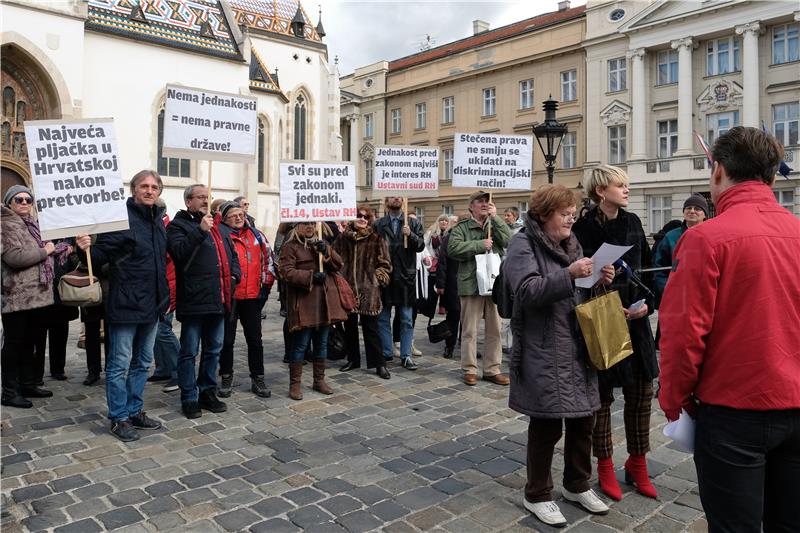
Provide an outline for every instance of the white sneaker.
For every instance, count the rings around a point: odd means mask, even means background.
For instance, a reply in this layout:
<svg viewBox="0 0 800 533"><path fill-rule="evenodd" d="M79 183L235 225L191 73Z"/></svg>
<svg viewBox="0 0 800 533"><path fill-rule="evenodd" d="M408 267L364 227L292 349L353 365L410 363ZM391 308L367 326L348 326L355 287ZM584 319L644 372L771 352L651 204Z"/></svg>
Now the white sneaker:
<svg viewBox="0 0 800 533"><path fill-rule="evenodd" d="M423 355L421 351L417 348L414 342L412 342L411 352L413 356L421 356Z"/></svg>
<svg viewBox="0 0 800 533"><path fill-rule="evenodd" d="M579 493L572 493L564 489L562 492L565 499L579 504L590 513L602 515L609 513L609 507L601 500L597 496L592 489Z"/></svg>
<svg viewBox="0 0 800 533"><path fill-rule="evenodd" d="M557 527L562 527L568 524L556 503L552 501L535 503L532 503L523 498L524 507L533 514L541 521L546 524Z"/></svg>
<svg viewBox="0 0 800 533"><path fill-rule="evenodd" d="M400 352L400 344L399 342L395 342L394 344L393 353L395 357L399 357L401 355Z"/></svg>

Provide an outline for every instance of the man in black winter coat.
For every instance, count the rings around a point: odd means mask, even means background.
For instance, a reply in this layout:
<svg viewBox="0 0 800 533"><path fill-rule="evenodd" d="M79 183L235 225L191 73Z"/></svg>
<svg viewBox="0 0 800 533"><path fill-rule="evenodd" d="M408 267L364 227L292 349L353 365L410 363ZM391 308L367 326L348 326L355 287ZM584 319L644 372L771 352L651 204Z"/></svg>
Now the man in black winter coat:
<svg viewBox="0 0 800 533"><path fill-rule="evenodd" d="M153 170L143 170L135 175L130 183L132 197L127 200L129 226L127 230L100 234L90 250L94 271L109 263L109 291L105 298L107 333L109 337L109 350L106 361L106 393L112 434L122 441L131 441L139 439L136 429L159 429L162 423L148 418L143 410L143 391L153 359L153 350L159 318L168 308L170 297L166 274L166 237L162 220L163 210L154 205L163 188L160 176ZM85 252L91 246L91 239L87 234L76 237L76 245Z"/></svg>
<svg viewBox="0 0 800 533"><path fill-rule="evenodd" d="M178 364L178 379L181 390L182 411L187 418L199 418L203 409L218 413L226 411L227 406L216 397L216 374L224 337L224 315L231 307L235 283L241 278L239 263L228 233L220 230L209 212L209 190L199 183L185 188L184 198L187 209L179 211L167 228L167 248L176 266L176 318L182 323ZM195 375L195 359L202 339L202 350L199 367L199 375Z"/></svg>

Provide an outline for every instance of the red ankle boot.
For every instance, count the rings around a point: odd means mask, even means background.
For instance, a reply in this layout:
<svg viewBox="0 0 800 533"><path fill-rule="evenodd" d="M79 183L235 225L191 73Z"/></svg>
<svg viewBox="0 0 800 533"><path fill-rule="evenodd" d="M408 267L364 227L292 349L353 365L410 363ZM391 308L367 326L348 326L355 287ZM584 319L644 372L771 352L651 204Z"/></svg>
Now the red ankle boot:
<svg viewBox="0 0 800 533"><path fill-rule="evenodd" d="M616 501L620 501L622 497L622 492L615 475L613 462L611 457L606 458L598 458L597 468L599 484L603 492L608 496Z"/></svg>
<svg viewBox="0 0 800 533"><path fill-rule="evenodd" d="M638 492L643 495L655 499L657 498L657 493L649 478L647 470L647 465L645 455L630 455L624 464L625 472L625 479L627 483L635 485Z"/></svg>

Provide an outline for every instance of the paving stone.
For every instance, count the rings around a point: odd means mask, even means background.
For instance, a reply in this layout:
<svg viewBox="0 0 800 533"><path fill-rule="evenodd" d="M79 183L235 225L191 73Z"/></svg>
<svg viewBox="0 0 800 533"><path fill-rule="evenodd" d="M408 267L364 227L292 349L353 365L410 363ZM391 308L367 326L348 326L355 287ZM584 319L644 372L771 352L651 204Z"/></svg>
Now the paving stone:
<svg viewBox="0 0 800 533"><path fill-rule="evenodd" d="M411 471L418 467L415 463L402 459L398 458L380 464L381 467L395 473L401 473Z"/></svg>
<svg viewBox="0 0 800 533"><path fill-rule="evenodd" d="M264 456L263 457L259 457L243 462L242 466L253 472L255 472L270 468L275 465L276 461L271 458L272 457Z"/></svg>
<svg viewBox="0 0 800 533"><path fill-rule="evenodd" d="M49 484L53 491L54 492L61 492L70 490L85 486L91 483L85 476L79 474L64 478L53 480Z"/></svg>
<svg viewBox="0 0 800 533"><path fill-rule="evenodd" d="M385 522L390 522L409 514L409 510L390 500L385 500L368 508L367 511L379 519Z"/></svg>
<svg viewBox="0 0 800 533"><path fill-rule="evenodd" d="M88 499L67 507L65 510L70 517L75 520L78 520L89 517L93 517L108 510L109 508L108 504L99 498L95 498L93 499Z"/></svg>
<svg viewBox="0 0 800 533"><path fill-rule="evenodd" d="M349 495L361 501L367 505L372 505L380 501L390 498L393 495L377 485L369 485L364 487L358 487L348 491Z"/></svg>
<svg viewBox="0 0 800 533"><path fill-rule="evenodd" d="M318 505L326 510L333 515L338 517L361 508L362 504L360 502L349 496L343 495L338 495L318 503Z"/></svg>
<svg viewBox="0 0 800 533"><path fill-rule="evenodd" d="M437 491L430 487L421 487L404 493L396 497L395 501L399 504L411 510L416 510L431 506L445 499L446 495L441 492Z"/></svg>
<svg viewBox="0 0 800 533"><path fill-rule="evenodd" d="M275 497L270 497L262 500L255 504L250 506L250 509L257 513L259 515L264 518L269 518L280 515L294 508L292 504L281 498Z"/></svg>
<svg viewBox="0 0 800 533"><path fill-rule="evenodd" d="M418 451L408 454L404 455L403 458L414 463L421 465L426 465L434 462L440 459L438 456L426 451Z"/></svg>
<svg viewBox="0 0 800 533"><path fill-rule="evenodd" d="M289 512L287 515L288 519L293 523L298 526L305 529L311 526L332 520L332 516L315 505L308 505Z"/></svg>
<svg viewBox="0 0 800 533"><path fill-rule="evenodd" d="M240 465L234 464L213 470L214 473L224 479L230 479L244 476L249 474L248 470Z"/></svg>
<svg viewBox="0 0 800 533"><path fill-rule="evenodd" d="M144 489L150 496L155 497L170 495L186 490L186 487L174 480L168 480L149 485Z"/></svg>
<svg viewBox="0 0 800 533"><path fill-rule="evenodd" d="M227 531L241 531L251 524L258 521L259 519L258 515L246 509L239 509L215 517L214 520L219 524Z"/></svg>
<svg viewBox="0 0 800 533"><path fill-rule="evenodd" d="M426 451L445 457L451 457L456 455L461 452L469 449L469 446L461 442L455 441L446 441L448 442L443 442L427 447Z"/></svg>
<svg viewBox="0 0 800 533"><path fill-rule="evenodd" d="M170 530L178 527L186 523L183 517L179 513L173 512L164 513L156 515L150 518L145 524L151 525L158 531Z"/></svg>
<svg viewBox="0 0 800 533"><path fill-rule="evenodd" d="M457 494L466 490L473 486L453 478L448 478L436 482L431 486L436 490L449 495Z"/></svg>
<svg viewBox="0 0 800 533"><path fill-rule="evenodd" d="M664 506L659 512L668 517L688 525L703 514L702 511L687 506L671 503Z"/></svg>
<svg viewBox="0 0 800 533"><path fill-rule="evenodd" d="M124 465L125 468L131 472L139 472L157 468L160 466L158 463L151 458L144 458L139 460L130 462Z"/></svg>
<svg viewBox="0 0 800 533"><path fill-rule="evenodd" d="M493 477L499 477L516 471L523 467L517 462L502 458L498 458L480 464L475 467L477 470Z"/></svg>
<svg viewBox="0 0 800 533"><path fill-rule="evenodd" d="M608 514L604 515L595 515L590 518L591 522L597 524L601 524L607 526L613 530L620 531L626 531L632 522L631 517L623 514L618 511L612 506L611 507Z"/></svg>
<svg viewBox="0 0 800 533"><path fill-rule="evenodd" d="M615 530L609 527L603 526L595 523L584 521L576 525L568 530L572 533L612 533L617 530Z"/></svg>
<svg viewBox="0 0 800 533"><path fill-rule="evenodd" d="M359 510L337 518L337 520L347 531L354 532L363 532L375 529L382 525L381 521L373 515L365 511Z"/></svg>
<svg viewBox="0 0 800 533"><path fill-rule="evenodd" d="M10 465L29 461L32 459L30 453L26 452L25 452L4 456L2 458L1 463L4 468Z"/></svg>
<svg viewBox="0 0 800 533"><path fill-rule="evenodd" d="M20 502L42 498L52 493L51 489L46 484L38 484L24 487L17 489L11 491L11 495L15 501Z"/></svg>
<svg viewBox="0 0 800 533"><path fill-rule="evenodd" d="M53 510L45 513L32 515L27 517L22 520L22 525L30 531L40 531L49 529L63 524L68 521L67 517L61 512L57 510Z"/></svg>
<svg viewBox="0 0 800 533"><path fill-rule="evenodd" d="M189 506L216 499L217 497L212 491L207 488L200 488L180 493L174 496L185 506Z"/></svg>
<svg viewBox="0 0 800 533"><path fill-rule="evenodd" d="M243 478L250 483L257 486L269 483L273 481L277 480L282 477L276 473L269 470L262 470L248 475Z"/></svg>
<svg viewBox="0 0 800 533"><path fill-rule="evenodd" d="M130 506L127 506L98 515L97 518L105 527L107 529L111 530L120 528L143 520L144 518L136 509Z"/></svg>
<svg viewBox="0 0 800 533"><path fill-rule="evenodd" d="M635 494L628 494L621 501L614 504L614 508L620 512L635 518L643 518L651 514L659 508L659 501Z"/></svg>
<svg viewBox="0 0 800 533"><path fill-rule="evenodd" d="M220 481L220 479L206 472L201 472L192 474L179 478L180 482L188 488L192 489L216 483Z"/></svg>
<svg viewBox="0 0 800 533"><path fill-rule="evenodd" d="M181 505L176 499L170 496L160 496L144 504L139 507L140 511L146 514L147 516L152 517L156 515L179 510Z"/></svg>
<svg viewBox="0 0 800 533"><path fill-rule="evenodd" d="M656 515L634 528L634 531L642 533L649 533L654 532L663 533L682 532L686 525L661 515Z"/></svg>
<svg viewBox="0 0 800 533"><path fill-rule="evenodd" d="M252 533L293 533L301 531L303 530L301 528L288 521L278 518L268 520L266 521L257 523L250 527L249 531Z"/></svg>
<svg viewBox="0 0 800 533"><path fill-rule="evenodd" d="M436 465L456 473L463 471L474 466L474 463L466 460L459 457L452 457L435 463Z"/></svg>
<svg viewBox="0 0 800 533"><path fill-rule="evenodd" d="M87 518L79 521L55 528L53 533L94 533L103 531L103 529L95 520Z"/></svg>
<svg viewBox="0 0 800 533"><path fill-rule="evenodd" d="M292 501L298 505L304 505L321 500L324 496L322 493L309 487L302 488L285 493L284 497Z"/></svg>
<svg viewBox="0 0 800 533"><path fill-rule="evenodd" d="M108 499L115 507L120 507L137 504L150 499L151 497L141 489L130 489L128 490L108 495Z"/></svg>
<svg viewBox="0 0 800 533"><path fill-rule="evenodd" d="M44 513L51 510L59 509L72 504L75 503L74 499L68 494L64 493L59 493L31 502L31 506L36 513Z"/></svg>
<svg viewBox="0 0 800 533"><path fill-rule="evenodd" d="M415 470L416 474L421 476L432 481L434 481L451 476L452 472L443 468L436 466L429 465Z"/></svg>
<svg viewBox="0 0 800 533"><path fill-rule="evenodd" d="M698 494L694 492L688 492L679 496L674 503L692 508L703 511L702 503Z"/></svg>
<svg viewBox="0 0 800 533"><path fill-rule="evenodd" d="M492 460L502 455L501 451L488 446L482 446L470 450L458 456L463 459L477 464Z"/></svg>

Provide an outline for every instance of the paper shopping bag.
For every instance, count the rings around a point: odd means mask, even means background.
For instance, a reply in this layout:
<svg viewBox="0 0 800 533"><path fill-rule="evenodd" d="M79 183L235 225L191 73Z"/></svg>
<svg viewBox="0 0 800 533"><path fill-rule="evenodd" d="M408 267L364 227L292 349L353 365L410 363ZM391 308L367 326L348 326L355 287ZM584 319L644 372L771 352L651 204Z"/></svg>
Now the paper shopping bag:
<svg viewBox="0 0 800 533"><path fill-rule="evenodd" d="M576 312L580 327L583 334L591 362L597 369L602 370L608 369L633 353L631 340L620 297L618 291L612 291L593 298L582 304L576 306Z"/></svg>
<svg viewBox="0 0 800 533"><path fill-rule="evenodd" d="M478 290L480 296L491 296L492 290L495 279L499 274L500 271L501 257L497 254L490 252L475 256Z"/></svg>

